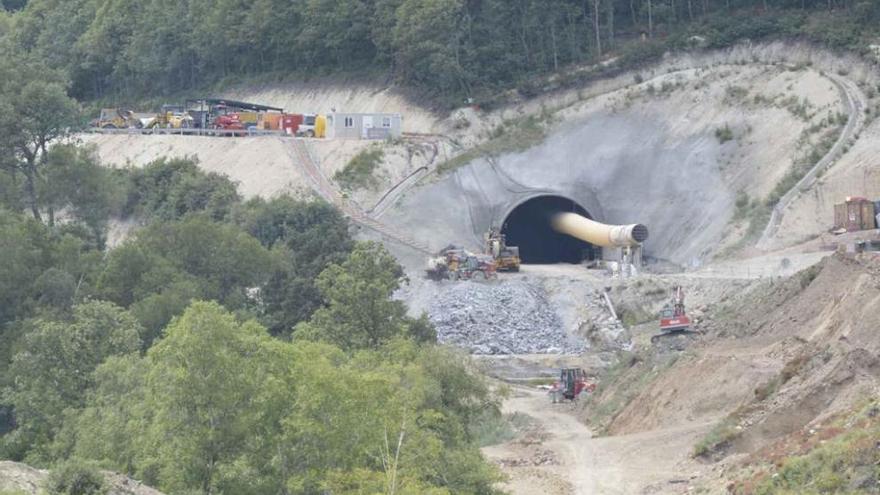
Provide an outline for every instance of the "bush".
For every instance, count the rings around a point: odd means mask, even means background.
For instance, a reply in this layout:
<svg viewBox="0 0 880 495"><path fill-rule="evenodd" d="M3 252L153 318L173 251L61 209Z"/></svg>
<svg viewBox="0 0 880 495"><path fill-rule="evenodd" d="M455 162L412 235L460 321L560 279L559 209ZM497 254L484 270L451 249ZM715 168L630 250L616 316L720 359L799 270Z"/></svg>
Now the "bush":
<svg viewBox="0 0 880 495"><path fill-rule="evenodd" d="M108 490L105 484L104 477L94 465L75 461L70 461L53 469L47 481L46 491L51 495L105 495Z"/></svg>
<svg viewBox="0 0 880 495"><path fill-rule="evenodd" d="M139 215L151 219L174 220L179 219L191 213L204 213L214 220L224 220L240 200L235 184L224 175L203 172L198 166L196 161L188 159L174 159L168 160L163 158L131 172L131 184L126 205L123 212L126 215Z"/></svg>
<svg viewBox="0 0 880 495"><path fill-rule="evenodd" d="M728 417L721 421L708 432L694 447L694 457L704 457L723 450L729 446L731 441L739 435L739 431L736 427L736 420L732 417Z"/></svg>
<svg viewBox="0 0 880 495"><path fill-rule="evenodd" d="M733 132L726 123L724 126L716 129L715 134L721 144L724 144L725 142L733 140L734 138Z"/></svg>
<svg viewBox="0 0 880 495"><path fill-rule="evenodd" d="M378 180L374 174L384 158L384 151L380 148L375 146L368 149L363 150L356 155L348 162L344 168L336 173L333 178L345 189L351 190L365 188L371 188L378 185Z"/></svg>

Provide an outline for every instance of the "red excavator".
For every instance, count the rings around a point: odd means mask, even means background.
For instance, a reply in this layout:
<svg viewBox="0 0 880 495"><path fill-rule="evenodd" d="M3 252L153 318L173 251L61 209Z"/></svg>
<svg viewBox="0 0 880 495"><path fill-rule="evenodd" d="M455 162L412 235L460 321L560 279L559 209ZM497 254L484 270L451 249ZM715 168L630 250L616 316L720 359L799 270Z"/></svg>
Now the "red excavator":
<svg viewBox="0 0 880 495"><path fill-rule="evenodd" d="M672 292L671 304L666 306L661 312L660 317L660 333L651 337L651 342L655 343L664 337L682 334L702 334L698 330L690 330L691 322L685 311L685 294L682 286L675 286Z"/></svg>
<svg viewBox="0 0 880 495"><path fill-rule="evenodd" d="M549 390L553 403L561 402L565 400L575 401L583 391L592 392L596 389L596 384L588 380L584 371L580 368L563 368L560 373L560 379L553 384Z"/></svg>

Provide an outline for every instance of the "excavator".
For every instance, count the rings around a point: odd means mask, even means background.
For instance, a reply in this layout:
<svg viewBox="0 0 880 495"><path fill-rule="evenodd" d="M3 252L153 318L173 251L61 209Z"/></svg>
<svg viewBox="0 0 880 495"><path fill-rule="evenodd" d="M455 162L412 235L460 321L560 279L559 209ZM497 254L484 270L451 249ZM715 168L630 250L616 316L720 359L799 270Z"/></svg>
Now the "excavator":
<svg viewBox="0 0 880 495"><path fill-rule="evenodd" d="M685 294L682 286L675 286L672 291L672 295L670 303L660 313L660 333L651 337L651 344L657 343L661 338L675 335L690 334L702 335L702 332L691 328L691 321L685 311Z"/></svg>

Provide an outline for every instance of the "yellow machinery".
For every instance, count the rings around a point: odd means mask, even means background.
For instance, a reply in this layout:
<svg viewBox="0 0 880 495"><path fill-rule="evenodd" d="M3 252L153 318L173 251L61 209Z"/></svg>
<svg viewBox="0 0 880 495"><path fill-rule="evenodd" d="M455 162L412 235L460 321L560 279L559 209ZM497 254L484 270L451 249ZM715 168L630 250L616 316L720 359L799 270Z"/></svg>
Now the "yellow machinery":
<svg viewBox="0 0 880 495"><path fill-rule="evenodd" d="M149 120L145 127L150 128L168 128L172 129L189 128L193 127L194 119L186 112L182 106L176 105L163 105L160 112L153 118Z"/></svg>
<svg viewBox="0 0 880 495"><path fill-rule="evenodd" d="M495 260L498 271L504 271L519 272L521 261L518 247L506 245L506 237L497 228L493 227L487 233L485 237L487 254L490 254Z"/></svg>
<svg viewBox="0 0 880 495"><path fill-rule="evenodd" d="M118 108L105 108L101 110L99 118L92 121L91 123L93 127L109 129L141 128L142 124L136 117L132 111Z"/></svg>

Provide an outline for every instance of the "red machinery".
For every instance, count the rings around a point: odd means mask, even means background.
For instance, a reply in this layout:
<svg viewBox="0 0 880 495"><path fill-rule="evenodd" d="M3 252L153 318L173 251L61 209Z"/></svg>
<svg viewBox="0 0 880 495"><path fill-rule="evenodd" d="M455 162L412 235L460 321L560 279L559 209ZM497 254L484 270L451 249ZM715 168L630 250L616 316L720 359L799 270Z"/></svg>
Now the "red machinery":
<svg viewBox="0 0 880 495"><path fill-rule="evenodd" d="M671 306L667 305L660 314L660 329L661 333L651 337L651 342L656 343L660 338L678 334L700 334L700 332L695 330L690 330L691 322L685 311L685 294L682 286L676 286L672 291Z"/></svg>
<svg viewBox="0 0 880 495"><path fill-rule="evenodd" d="M561 402L565 400L575 401L582 392L586 391L591 393L595 390L596 384L588 380L584 371L580 368L563 368L560 373L560 379L553 384L550 389L550 393L553 403Z"/></svg>
<svg viewBox="0 0 880 495"><path fill-rule="evenodd" d="M245 130L245 126L241 121L239 115L235 113L230 113L228 114L219 115L213 119L213 126L215 129L230 130Z"/></svg>

